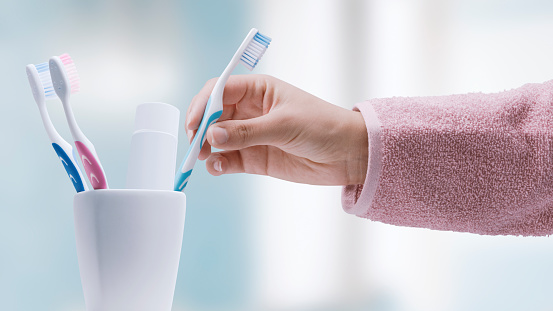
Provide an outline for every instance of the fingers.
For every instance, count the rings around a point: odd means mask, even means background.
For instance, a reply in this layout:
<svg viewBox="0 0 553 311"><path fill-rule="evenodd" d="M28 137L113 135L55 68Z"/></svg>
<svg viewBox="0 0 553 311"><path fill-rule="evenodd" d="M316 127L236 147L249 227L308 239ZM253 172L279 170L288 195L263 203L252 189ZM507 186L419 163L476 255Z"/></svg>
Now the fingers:
<svg viewBox="0 0 553 311"><path fill-rule="evenodd" d="M207 159L206 163L206 167L209 173L215 176L219 176L223 174L243 173L245 171L241 155L239 151L225 151L218 153L214 153Z"/></svg>
<svg viewBox="0 0 553 311"><path fill-rule="evenodd" d="M216 148L227 150L237 150L246 148L251 146L262 145L278 145L284 138L282 122L275 122L272 117L268 115L245 120L227 120L213 124L208 130L206 136L210 145Z"/></svg>
<svg viewBox="0 0 553 311"><path fill-rule="evenodd" d="M191 129L189 129L189 126L191 114L191 110L193 106L194 105L190 104L187 109L186 115L185 118L185 130L189 140L189 142L191 142L193 137L195 134L195 130Z"/></svg>
<svg viewBox="0 0 553 311"><path fill-rule="evenodd" d="M204 160L208 158L211 153L211 148L210 144L206 140L200 151L199 156L198 154L198 159L200 160Z"/></svg>
<svg viewBox="0 0 553 311"><path fill-rule="evenodd" d="M258 92L259 86L263 86L266 84L258 82L264 78L258 75L245 75L243 76L231 76L228 80L225 85L223 96L223 104L228 107L224 107L223 114L220 119L223 120L230 118L232 115L233 109L227 106L234 105L241 101L248 93L254 93ZM192 135L190 131L197 130L199 126L205 109L210 95L218 79L219 78L213 78L206 82L206 83L197 95L192 100L188 108L186 118L185 127L187 131L187 135ZM260 97L262 100L262 95Z"/></svg>
<svg viewBox="0 0 553 311"><path fill-rule="evenodd" d="M186 117L185 127L187 131L197 130L201 121L201 119L211 92L216 83L217 79L214 78L207 81L203 87L198 94L194 96L188 109Z"/></svg>
<svg viewBox="0 0 553 311"><path fill-rule="evenodd" d="M262 107L263 103L263 95L266 89L266 81L269 77L257 75L247 75L245 76L231 76L225 86L223 97L223 112L219 120L219 122L233 118L252 118L262 114L263 110L256 106ZM206 82L206 83L200 91L192 100L187 110L185 125L186 133L191 143L201 122L210 95L217 82L218 78L214 78ZM211 143L207 140L203 146L198 157L201 160L208 158L211 153ZM241 102L244 107L239 115L235 115L236 105Z"/></svg>

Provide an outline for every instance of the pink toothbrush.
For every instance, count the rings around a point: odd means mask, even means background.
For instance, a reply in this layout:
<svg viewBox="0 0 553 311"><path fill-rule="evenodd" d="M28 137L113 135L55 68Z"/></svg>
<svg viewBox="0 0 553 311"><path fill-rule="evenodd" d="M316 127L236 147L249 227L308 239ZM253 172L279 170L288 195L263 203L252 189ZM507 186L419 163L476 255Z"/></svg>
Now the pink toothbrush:
<svg viewBox="0 0 553 311"><path fill-rule="evenodd" d="M58 57L56 55L49 60L49 65L50 73L55 92L62 102L71 133L75 142L75 145L80 156L86 174L91 184L94 189L107 189L108 186L106 178L93 144L87 138L78 126L74 116L69 102L70 94L79 91L80 81L75 65L69 54L63 54Z"/></svg>

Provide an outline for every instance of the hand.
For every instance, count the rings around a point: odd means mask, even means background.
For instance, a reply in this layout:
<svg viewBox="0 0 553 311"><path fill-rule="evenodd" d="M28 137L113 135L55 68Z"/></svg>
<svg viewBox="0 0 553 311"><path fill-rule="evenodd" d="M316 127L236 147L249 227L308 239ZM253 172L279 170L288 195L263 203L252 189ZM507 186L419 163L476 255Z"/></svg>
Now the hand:
<svg viewBox="0 0 553 311"><path fill-rule="evenodd" d="M366 176L368 157L368 142L366 126L360 112L352 111L333 105L276 78L263 75L246 75L242 76L231 76L226 84L223 97L224 109L221 117L218 122L209 127L206 135L207 139L198 157L201 160L207 159L206 166L209 173L216 176L224 174L243 173L266 175L294 182L321 185L338 185L363 184ZM217 79L212 79L207 82L203 88L193 99L188 109L186 120L187 137L192 140L199 125L207 102ZM211 146L225 151L211 153Z"/></svg>

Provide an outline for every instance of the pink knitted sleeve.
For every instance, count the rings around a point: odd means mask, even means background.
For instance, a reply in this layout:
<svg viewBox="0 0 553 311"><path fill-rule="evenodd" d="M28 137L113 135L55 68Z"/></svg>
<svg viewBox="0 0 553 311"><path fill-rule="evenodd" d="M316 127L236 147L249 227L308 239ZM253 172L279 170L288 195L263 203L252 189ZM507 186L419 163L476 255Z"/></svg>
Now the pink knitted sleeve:
<svg viewBox="0 0 553 311"><path fill-rule="evenodd" d="M553 233L553 80L542 84L528 84L513 90L492 94L471 94L429 97L373 99L356 105L355 109L363 113L369 136L369 164L365 184L343 187L342 202L345 211L369 219L395 225L495 235L549 235Z"/></svg>

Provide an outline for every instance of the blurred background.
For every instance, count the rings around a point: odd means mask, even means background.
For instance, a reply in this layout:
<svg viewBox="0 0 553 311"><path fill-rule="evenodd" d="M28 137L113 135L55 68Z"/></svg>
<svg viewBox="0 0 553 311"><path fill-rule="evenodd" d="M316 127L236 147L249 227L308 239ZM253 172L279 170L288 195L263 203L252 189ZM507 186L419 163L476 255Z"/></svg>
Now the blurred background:
<svg viewBox="0 0 553 311"><path fill-rule="evenodd" d="M356 1L335 0L199 1L157 0L44 1L0 0L0 86L3 102L0 115L2 141L0 191L0 310L36 310L85 311L75 246L72 205L73 190L48 141L28 85L24 65L46 61L51 56L68 52L75 60L81 79L81 93L74 96L73 107L80 126L96 146L113 189L123 187L136 105L148 101L165 101L181 109L183 122L189 102L208 79L219 75L250 28L255 27L274 40L255 72L278 77L332 103L350 109L357 102L376 97L439 95L472 92L496 92L530 83L553 79L553 2L545 0L378 0ZM263 310L295 311L344 310L408 311L459 310L551 310L553 238L494 237L396 227L358 218L342 212L339 187L319 187L289 183L264 177L239 175L211 177L202 163L198 163L187 193L187 212L182 252L173 311ZM71 138L59 102L47 102L53 122L64 137ZM180 162L189 145L182 129L178 156ZM234 73L248 74L243 67Z"/></svg>

